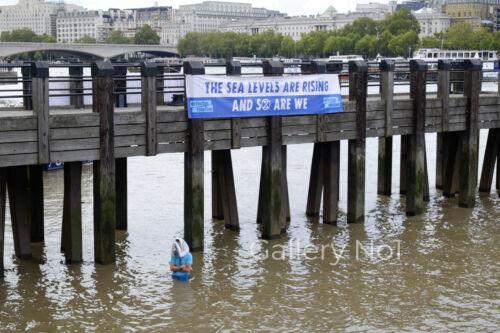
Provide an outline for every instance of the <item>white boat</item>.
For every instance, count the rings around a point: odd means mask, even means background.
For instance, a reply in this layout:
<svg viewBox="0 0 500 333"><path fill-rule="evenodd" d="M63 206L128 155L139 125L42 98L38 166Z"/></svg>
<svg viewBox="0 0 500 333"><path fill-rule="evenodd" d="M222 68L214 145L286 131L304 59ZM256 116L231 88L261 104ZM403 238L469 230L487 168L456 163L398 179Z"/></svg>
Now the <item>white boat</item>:
<svg viewBox="0 0 500 333"><path fill-rule="evenodd" d="M328 60L331 61L340 61L344 63L347 63L348 61L355 60L364 60L364 58L360 55L331 55L333 56L329 56Z"/></svg>
<svg viewBox="0 0 500 333"><path fill-rule="evenodd" d="M496 51L488 50L454 50L432 49L418 49L414 55L414 59L420 59L430 63L429 67L433 69L437 69L437 61L443 59L448 59L456 61L470 59L480 59L483 64L483 79L496 79L498 75L498 55Z"/></svg>

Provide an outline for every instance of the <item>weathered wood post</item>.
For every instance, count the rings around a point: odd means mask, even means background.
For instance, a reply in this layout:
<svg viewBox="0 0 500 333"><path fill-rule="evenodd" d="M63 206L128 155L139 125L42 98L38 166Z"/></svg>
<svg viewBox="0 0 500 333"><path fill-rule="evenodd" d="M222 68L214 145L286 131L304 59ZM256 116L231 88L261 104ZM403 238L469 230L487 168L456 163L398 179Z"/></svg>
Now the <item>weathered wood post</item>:
<svg viewBox="0 0 500 333"><path fill-rule="evenodd" d="M76 109L80 109L84 108L84 98L83 94L84 92L83 87L84 89L83 78L83 65L77 64L71 64L69 68L70 85L69 89L70 93L70 104Z"/></svg>
<svg viewBox="0 0 500 333"><path fill-rule="evenodd" d="M223 150L216 150L212 151L212 214L213 218L225 220L225 225L229 230L239 231L239 221L232 163L231 150L225 149ZM231 118L232 148L240 148L241 134L239 118ZM226 63L226 75L231 76L237 76L241 75L241 64L236 61L228 60Z"/></svg>
<svg viewBox="0 0 500 333"><path fill-rule="evenodd" d="M50 149L49 106L49 68L47 64L39 62L33 62L31 66L33 111L37 118L38 148L38 165L29 166L28 173L31 209L30 213L31 225L31 242L44 242L44 213L43 180L42 165L50 162Z"/></svg>
<svg viewBox="0 0 500 333"><path fill-rule="evenodd" d="M497 163L496 189L499 190L500 180L500 128L491 128L488 132L488 136L487 141L483 163L480 181L479 190L481 192L490 193L495 169L495 163ZM499 73L498 89L497 93L500 97L500 70Z"/></svg>
<svg viewBox="0 0 500 333"><path fill-rule="evenodd" d="M93 170L94 174L94 245L95 261L101 264L107 264L115 261L115 239L116 217L116 183L115 174L116 170L114 152L114 114L113 91L113 78L115 70L110 62L94 62L91 66L91 70L93 81L93 112L100 114L100 139L99 160L94 162Z"/></svg>
<svg viewBox="0 0 500 333"><path fill-rule="evenodd" d="M31 235L31 242L44 242L44 203L43 180L43 169L42 165L30 165L28 169L30 204Z"/></svg>
<svg viewBox="0 0 500 333"><path fill-rule="evenodd" d="M158 65L157 77L156 82L157 102L155 103L160 106L165 105L164 92L165 87L164 84L164 79L165 81L164 75L165 69L164 65Z"/></svg>
<svg viewBox="0 0 500 333"><path fill-rule="evenodd" d="M127 91L127 79L128 67L124 66L115 66L114 68L115 72L114 77L114 99L115 107L120 108L128 106L126 93Z"/></svg>
<svg viewBox="0 0 500 333"><path fill-rule="evenodd" d="M24 63L22 67L21 68L22 80L23 94L23 106L25 110L32 110L32 95L31 97L32 92L31 71L31 64L29 63Z"/></svg>
<svg viewBox="0 0 500 333"><path fill-rule="evenodd" d="M49 134L50 134L49 127L49 85L48 81L49 73L49 69L47 64L40 62L34 62L31 66L32 86L33 110L37 118L38 134L38 164L48 163L50 161Z"/></svg>
<svg viewBox="0 0 500 333"><path fill-rule="evenodd" d="M157 104L156 83L160 68L154 64L150 63L141 63L141 97L142 95L141 103L142 111L146 116L146 156L156 156L158 148L157 137Z"/></svg>
<svg viewBox="0 0 500 333"><path fill-rule="evenodd" d="M386 195L390 196L392 192L392 153L393 149L392 126L393 101L394 99L394 78L395 62L392 60L382 60L379 66L380 72L380 81L381 97L385 104L385 136L378 139L378 174L377 191L379 195Z"/></svg>
<svg viewBox="0 0 500 333"><path fill-rule="evenodd" d="M321 203L321 196L323 191L323 222L327 224L337 223L338 213L339 185L340 159L340 141L326 142L323 128L323 124L325 120L325 115L317 114L317 135L316 142L314 143L307 203L306 214L314 217L319 216L319 212ZM328 66L323 62L312 61L310 65L302 65L302 74L307 74L340 73L342 66Z"/></svg>
<svg viewBox="0 0 500 333"><path fill-rule="evenodd" d="M279 238L281 233L286 229L286 211L284 194L285 194L284 188L285 184L284 180L283 157L284 150L282 147L282 118L279 116L272 116L268 118L268 136L267 145L263 147L261 177L259 197L258 219L260 216L262 223L262 238L269 239ZM283 64L278 61L265 60L263 64L263 72L265 76L281 76L284 72Z"/></svg>
<svg viewBox="0 0 500 333"><path fill-rule="evenodd" d="M499 148L497 158L497 170L496 175L497 173L496 182L496 188L498 193L500 193L500 146ZM497 64L499 69L497 81L497 95L500 96L500 60L498 60Z"/></svg>
<svg viewBox="0 0 500 333"><path fill-rule="evenodd" d="M441 98L442 108L442 125L441 132L437 132L436 155L436 189L443 189L446 166L446 160L443 156L448 152L449 136L448 132L449 126L449 110L450 88L450 80L451 60L438 60L438 87L437 95L440 100Z"/></svg>
<svg viewBox="0 0 500 333"><path fill-rule="evenodd" d="M466 110L466 129L461 135L461 142L460 178L459 207L472 208L475 203L476 188L477 184L478 165L479 131L478 124L479 102L479 96L481 89L481 78L482 62L478 59L467 59L464 63L465 74L464 79L464 93L467 99Z"/></svg>
<svg viewBox="0 0 500 333"><path fill-rule="evenodd" d="M324 158L322 142L325 141L322 132L322 124L324 117L323 115L317 115L317 134L316 141L313 146L313 154L312 158L307 200L306 211L306 215L312 217L318 217L320 212L321 201L324 184L324 172L323 168L324 164L323 160ZM313 61L309 64L303 64L301 67L301 71L303 75L314 74L321 74L326 73L326 63Z"/></svg>
<svg viewBox="0 0 500 333"><path fill-rule="evenodd" d="M347 223L364 222L365 214L365 170L366 138L366 107L367 97L368 67L366 61L349 61L349 100L356 102L356 138L348 141L348 202Z"/></svg>
<svg viewBox="0 0 500 333"><path fill-rule="evenodd" d="M407 167L407 175L406 214L410 216L421 214L423 212L425 179L425 118L426 96L426 84L427 64L421 60L410 60L410 96L412 100L413 114L413 133L410 138Z"/></svg>
<svg viewBox="0 0 500 333"><path fill-rule="evenodd" d="M204 121L201 119L189 119L188 132L189 140L187 152L185 152L184 167L185 171L184 192L184 237L192 250L197 251L202 250L204 246ZM191 62L184 62L184 75L205 75L205 68L201 62L189 61ZM185 105L187 110L187 98L185 98Z"/></svg>
<svg viewBox="0 0 500 333"><path fill-rule="evenodd" d="M6 168L0 168L0 278L4 278L4 252L5 230L5 224L6 192Z"/></svg>
<svg viewBox="0 0 500 333"><path fill-rule="evenodd" d="M63 215L62 241L61 246L64 252L66 264L82 262L82 220L81 197L82 162L64 162L64 192Z"/></svg>
<svg viewBox="0 0 500 333"><path fill-rule="evenodd" d="M31 243L30 202L29 187L28 170L28 166L16 166L7 168L7 173L6 177L9 199L10 212L11 218L15 253L18 258L23 259L31 259L32 255L30 241Z"/></svg>
<svg viewBox="0 0 500 333"><path fill-rule="evenodd" d="M127 158L116 158L115 161L116 174L115 172L116 186L116 226L117 230L127 230L127 212L128 208L127 183L128 178L127 177L128 170L127 169ZM114 93L115 107L120 108L128 107L127 98L127 79L128 67L124 66L114 66Z"/></svg>
<svg viewBox="0 0 500 333"><path fill-rule="evenodd" d="M483 163L480 181L479 190L481 192L490 193L492 184L496 160L497 162L500 146L500 129L496 128L491 128L493 129L489 129L487 141ZM497 173L497 180L499 176Z"/></svg>

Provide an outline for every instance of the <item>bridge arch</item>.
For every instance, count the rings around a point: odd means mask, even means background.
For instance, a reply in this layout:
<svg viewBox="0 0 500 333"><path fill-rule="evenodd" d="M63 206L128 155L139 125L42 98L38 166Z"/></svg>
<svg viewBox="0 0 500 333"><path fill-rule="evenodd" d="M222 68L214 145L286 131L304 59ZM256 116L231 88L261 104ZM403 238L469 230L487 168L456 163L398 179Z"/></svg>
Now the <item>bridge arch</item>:
<svg viewBox="0 0 500 333"><path fill-rule="evenodd" d="M53 43L0 43L0 57L5 57L27 52L46 51L53 51L77 53L91 55L103 59L110 59L127 53L142 52L170 56L178 56L177 49L173 47L157 45L114 44L75 44Z"/></svg>

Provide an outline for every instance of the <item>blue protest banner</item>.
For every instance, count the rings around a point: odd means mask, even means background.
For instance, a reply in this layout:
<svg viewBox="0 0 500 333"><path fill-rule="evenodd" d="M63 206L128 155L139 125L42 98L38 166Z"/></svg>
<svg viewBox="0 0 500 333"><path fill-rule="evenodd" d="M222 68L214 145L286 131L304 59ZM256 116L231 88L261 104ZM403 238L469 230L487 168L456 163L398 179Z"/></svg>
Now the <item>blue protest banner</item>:
<svg viewBox="0 0 500 333"><path fill-rule="evenodd" d="M208 75L186 75L186 88L188 115L189 119L200 118L208 119L213 118L251 117L279 115L283 116L290 115L300 115L342 112L342 98L340 92L339 76L335 74L319 74L317 75L278 77L243 77Z"/></svg>

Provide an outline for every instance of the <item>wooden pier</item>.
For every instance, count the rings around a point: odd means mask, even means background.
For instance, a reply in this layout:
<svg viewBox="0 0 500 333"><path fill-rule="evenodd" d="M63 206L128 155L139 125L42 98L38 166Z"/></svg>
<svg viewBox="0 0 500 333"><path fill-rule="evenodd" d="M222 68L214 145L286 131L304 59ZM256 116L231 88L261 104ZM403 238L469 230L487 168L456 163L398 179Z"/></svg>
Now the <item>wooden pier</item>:
<svg viewBox="0 0 500 333"><path fill-rule="evenodd" d="M49 162L64 162L64 204L61 245L68 263L81 262L82 256L81 176L83 161L94 161L94 245L96 262L106 264L115 261L115 229L127 229L127 158L181 152L185 154L185 181L184 208L185 238L194 250L204 249L204 150L212 151L212 216L224 220L229 230L238 231L239 225L236 194L230 150L262 146L262 162L257 222L261 224L262 238L278 238L285 233L290 216L286 170L287 145L314 142L306 215L319 216L323 199L323 223L336 224L338 212L340 153L340 140L348 140L348 222L363 222L365 215L365 173L366 137L379 137L378 195L392 195L392 148L394 136L401 136L401 194L406 195L406 215L421 214L429 195L425 133L438 133L436 185L447 196L458 195L459 206L473 208L477 188L479 129L489 129L487 144L479 187L480 191L489 192L492 186L494 169L500 156L500 94L481 92L481 61L469 60L457 64L439 60L437 94L426 93L428 66L420 61L410 61L410 94L394 94L394 63L384 60L380 65L380 95L368 95L368 65L364 62L349 62L349 96L344 101L344 112L331 114L207 120L188 120L184 106L164 106L161 67L145 64L141 66L141 105L127 105L126 96L116 77L122 75L110 62L92 63L92 106L83 105L83 76L81 68L70 70L71 107L50 107L49 102L49 68L44 63L34 63L22 71L30 80L24 80L24 108L0 110L0 276L3 272L3 260L6 195L9 199L16 256L22 259L31 259L31 242L44 242L43 186L42 165ZM316 62L302 65L302 75L317 73L339 73L339 66ZM450 73L457 68L464 72L464 91L460 94L451 93ZM283 63L267 60L263 65L263 75L284 75ZM202 63L186 62L183 73L195 75L205 74ZM228 62L226 75L241 75L240 63ZM498 176L495 188L500 189Z"/></svg>

